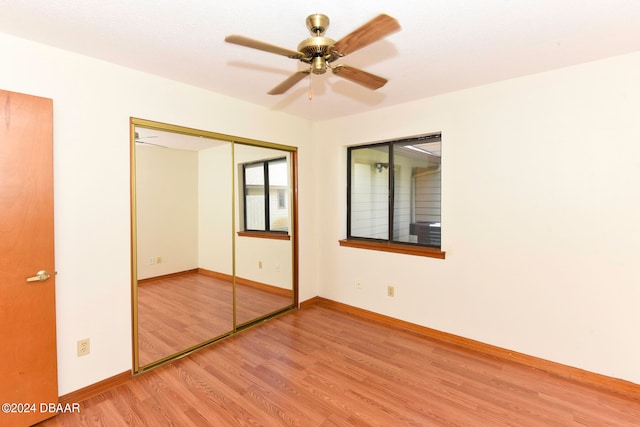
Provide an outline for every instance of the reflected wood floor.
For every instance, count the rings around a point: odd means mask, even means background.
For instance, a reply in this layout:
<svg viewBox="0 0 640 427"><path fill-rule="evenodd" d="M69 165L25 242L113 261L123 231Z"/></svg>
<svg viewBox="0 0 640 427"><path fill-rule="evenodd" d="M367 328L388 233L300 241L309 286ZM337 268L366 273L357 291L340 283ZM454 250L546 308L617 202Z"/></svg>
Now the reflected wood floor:
<svg viewBox="0 0 640 427"><path fill-rule="evenodd" d="M138 321L139 365L143 366L229 332L233 330L233 298L231 282L225 280L196 272L190 272L182 274L146 281L138 286ZM248 321L292 304L292 298L249 286L236 284L237 301L236 314L240 322Z"/></svg>
<svg viewBox="0 0 640 427"><path fill-rule="evenodd" d="M514 363L503 361L393 327L377 323L323 305L316 305L287 313L183 358L136 377L132 381L82 402L80 414L60 414L42 426L259 426L493 426L637 426L640 422L640 401L631 399L555 377Z"/></svg>

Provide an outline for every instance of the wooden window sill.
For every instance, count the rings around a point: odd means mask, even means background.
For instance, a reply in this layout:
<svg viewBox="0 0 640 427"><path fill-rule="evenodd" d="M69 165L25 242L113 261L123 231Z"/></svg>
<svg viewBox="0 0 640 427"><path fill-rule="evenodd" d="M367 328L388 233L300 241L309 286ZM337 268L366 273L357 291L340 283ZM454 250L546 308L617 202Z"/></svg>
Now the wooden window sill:
<svg viewBox="0 0 640 427"><path fill-rule="evenodd" d="M291 240L291 238L288 234L282 233L269 232L247 231L240 231L236 234L241 237L262 238L268 239L283 240Z"/></svg>
<svg viewBox="0 0 640 427"><path fill-rule="evenodd" d="M446 252L436 248L412 245L408 245L397 243L368 241L348 239L344 239L339 241L340 246L350 247L355 248L373 250L412 255L442 259L445 259Z"/></svg>

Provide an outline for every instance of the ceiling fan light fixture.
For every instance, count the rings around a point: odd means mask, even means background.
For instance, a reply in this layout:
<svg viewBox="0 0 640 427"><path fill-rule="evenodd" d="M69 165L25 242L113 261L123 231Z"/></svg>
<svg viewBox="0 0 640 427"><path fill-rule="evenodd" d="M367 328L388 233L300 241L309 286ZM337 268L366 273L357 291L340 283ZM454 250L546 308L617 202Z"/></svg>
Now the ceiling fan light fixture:
<svg viewBox="0 0 640 427"><path fill-rule="evenodd" d="M314 75L315 74L324 74L326 71L327 65L325 59L322 57L314 57L311 65L311 69Z"/></svg>

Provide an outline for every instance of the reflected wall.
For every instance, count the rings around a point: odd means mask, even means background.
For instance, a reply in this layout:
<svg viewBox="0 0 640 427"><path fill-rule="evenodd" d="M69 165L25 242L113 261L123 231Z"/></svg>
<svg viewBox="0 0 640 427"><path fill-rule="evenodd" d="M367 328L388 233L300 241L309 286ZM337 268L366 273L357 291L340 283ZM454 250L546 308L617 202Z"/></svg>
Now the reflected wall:
<svg viewBox="0 0 640 427"><path fill-rule="evenodd" d="M236 320L236 324L241 325L284 308L293 301L293 245L291 237L293 204L291 186L292 179L291 154L285 151L242 144L234 144L234 166L236 187L235 197L236 211L235 234Z"/></svg>
<svg viewBox="0 0 640 427"><path fill-rule="evenodd" d="M296 283L294 227L294 190L295 148L287 147L139 119L132 119L132 294L134 318L134 372L141 372L239 331L257 321L295 307ZM245 165L273 158L285 163L286 180L275 179L274 217L278 230L251 236L246 234L246 190L244 174L238 175Z"/></svg>

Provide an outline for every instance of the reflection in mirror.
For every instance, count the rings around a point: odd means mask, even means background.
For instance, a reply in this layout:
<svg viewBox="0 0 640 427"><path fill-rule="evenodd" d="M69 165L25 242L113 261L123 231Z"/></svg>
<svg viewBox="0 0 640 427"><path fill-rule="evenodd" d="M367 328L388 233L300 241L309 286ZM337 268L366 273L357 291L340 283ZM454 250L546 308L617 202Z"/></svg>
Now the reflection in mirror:
<svg viewBox="0 0 640 427"><path fill-rule="evenodd" d="M135 126L135 140L134 197L135 201L134 222L135 227L134 250L136 273L134 284L137 296L137 361L135 368L148 366L233 331L232 243L232 143L205 137Z"/></svg>
<svg viewBox="0 0 640 427"><path fill-rule="evenodd" d="M131 118L132 198L132 280L134 372L142 372L241 330L258 321L294 308L297 303L296 198L296 148L140 119Z"/></svg>
<svg viewBox="0 0 640 427"><path fill-rule="evenodd" d="M293 281L293 246L291 238L292 222L292 156L290 152L269 148L246 145L235 143L234 153L236 192L236 240L235 244L236 326L240 326L293 306L294 302Z"/></svg>

